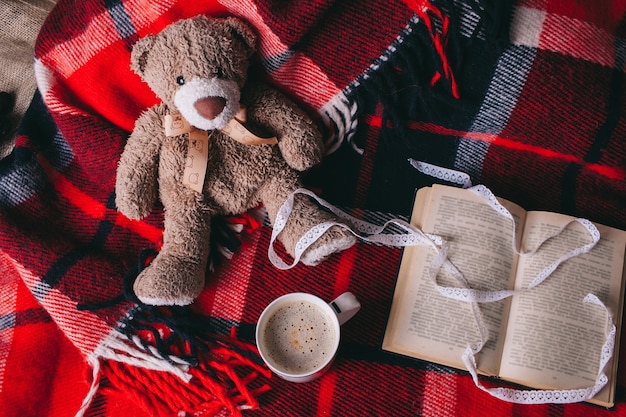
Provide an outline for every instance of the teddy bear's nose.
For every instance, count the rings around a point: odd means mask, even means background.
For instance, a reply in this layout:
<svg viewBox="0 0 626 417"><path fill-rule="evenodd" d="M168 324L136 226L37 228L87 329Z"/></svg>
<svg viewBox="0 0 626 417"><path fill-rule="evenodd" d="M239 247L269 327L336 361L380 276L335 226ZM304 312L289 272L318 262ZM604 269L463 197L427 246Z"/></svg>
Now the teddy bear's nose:
<svg viewBox="0 0 626 417"><path fill-rule="evenodd" d="M201 116L207 119L211 120L216 118L223 110L226 104L226 100L221 97L207 97L197 100L194 104L195 108Z"/></svg>

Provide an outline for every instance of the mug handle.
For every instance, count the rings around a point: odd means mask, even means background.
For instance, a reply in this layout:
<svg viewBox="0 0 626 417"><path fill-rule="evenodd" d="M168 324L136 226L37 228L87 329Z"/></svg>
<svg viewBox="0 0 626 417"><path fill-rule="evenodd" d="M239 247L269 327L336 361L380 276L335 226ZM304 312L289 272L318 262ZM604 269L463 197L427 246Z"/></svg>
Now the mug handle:
<svg viewBox="0 0 626 417"><path fill-rule="evenodd" d="M329 303L328 303L333 310L337 316L340 325L342 325L350 319L360 310L361 306L360 302L356 299L355 295L351 292L345 292Z"/></svg>

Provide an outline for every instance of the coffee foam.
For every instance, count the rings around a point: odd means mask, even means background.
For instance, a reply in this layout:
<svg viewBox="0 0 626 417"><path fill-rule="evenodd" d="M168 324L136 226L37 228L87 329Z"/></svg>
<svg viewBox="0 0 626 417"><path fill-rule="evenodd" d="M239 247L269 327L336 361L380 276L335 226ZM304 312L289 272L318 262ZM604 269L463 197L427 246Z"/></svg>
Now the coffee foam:
<svg viewBox="0 0 626 417"><path fill-rule="evenodd" d="M285 373L298 374L306 374L322 366L331 359L335 348L335 331L330 316L318 306L308 301L294 301L278 308L268 319L263 334L263 342L268 358L272 365Z"/></svg>

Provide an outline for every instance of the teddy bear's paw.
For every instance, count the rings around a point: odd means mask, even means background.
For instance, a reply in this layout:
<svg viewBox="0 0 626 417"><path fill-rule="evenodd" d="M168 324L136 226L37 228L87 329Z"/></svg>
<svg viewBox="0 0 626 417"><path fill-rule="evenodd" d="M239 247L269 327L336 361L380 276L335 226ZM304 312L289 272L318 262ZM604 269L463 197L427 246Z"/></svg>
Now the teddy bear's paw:
<svg viewBox="0 0 626 417"><path fill-rule="evenodd" d="M315 266L319 264L332 254L346 250L355 244L357 239L354 235L344 228L338 226L334 226L329 229L303 253L300 259L302 263L308 266Z"/></svg>
<svg viewBox="0 0 626 417"><path fill-rule="evenodd" d="M138 200L130 197L124 198L121 194L116 197L116 204L117 210L123 214L130 219L135 220L139 220L147 216L150 212L150 208L145 207L145 204L141 204Z"/></svg>
<svg viewBox="0 0 626 417"><path fill-rule="evenodd" d="M196 263L187 261L183 259L161 253L153 261L150 265L139 274L133 286L135 294L141 302L150 305L187 305L192 303L200 294L204 287L204 275L197 272L205 270Z"/></svg>

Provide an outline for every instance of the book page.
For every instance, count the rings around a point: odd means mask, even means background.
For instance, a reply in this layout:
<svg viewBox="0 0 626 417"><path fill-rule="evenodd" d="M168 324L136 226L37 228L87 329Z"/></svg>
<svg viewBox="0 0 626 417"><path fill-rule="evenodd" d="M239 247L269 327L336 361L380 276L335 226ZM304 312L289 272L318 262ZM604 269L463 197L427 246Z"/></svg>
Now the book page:
<svg viewBox="0 0 626 417"><path fill-rule="evenodd" d="M435 254L434 249L425 246L405 248L399 275L383 349L458 368L464 369L461 357L467 345L479 341L480 337L470 303L446 298L437 291L429 273L431 263ZM469 191L451 187L435 185L432 189L419 191L412 223L426 232L442 236L450 245L449 258L469 282L471 288L485 290L512 289L516 261L512 248L512 226L510 221L493 210L480 197ZM497 375L500 356L509 300L496 302L479 305L483 319L489 330L490 339L477 357L479 372L489 375ZM436 279L441 286L459 287L463 285L442 271ZM518 206L502 201L514 214L518 226L523 221L524 211Z"/></svg>
<svg viewBox="0 0 626 417"><path fill-rule="evenodd" d="M584 388L594 385L598 372L601 348L605 341L606 315L601 307L582 303L583 298L589 293L593 293L609 308L619 329L622 307L624 251L626 243L626 232L597 225L602 238L590 252L571 259L560 265L543 283L531 290L513 297L500 377L542 389L565 389ZM592 241L588 233L579 223L573 223L560 235L547 241L534 256L519 258L517 288L524 288L548 265L574 248ZM541 241L570 221L571 217L552 213L532 212L528 214L523 243L524 249L533 249ZM607 376L615 378L616 364L607 365ZM606 387L596 398L609 395Z"/></svg>

